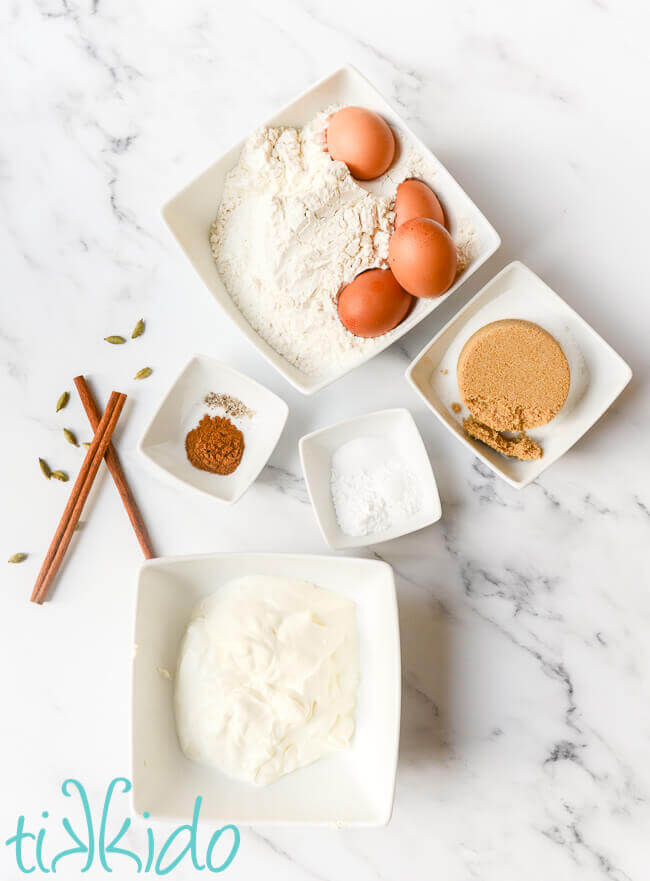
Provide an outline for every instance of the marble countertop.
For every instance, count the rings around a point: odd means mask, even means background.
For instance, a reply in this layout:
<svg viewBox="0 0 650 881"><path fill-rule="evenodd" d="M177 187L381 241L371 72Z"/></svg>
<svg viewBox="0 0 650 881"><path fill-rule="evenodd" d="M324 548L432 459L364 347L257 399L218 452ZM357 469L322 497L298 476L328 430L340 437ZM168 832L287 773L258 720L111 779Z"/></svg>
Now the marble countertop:
<svg viewBox="0 0 650 881"><path fill-rule="evenodd" d="M83 454L62 441L62 424L88 438L85 416L75 394L63 415L53 413L57 397L83 371L103 402L114 387L130 395L117 443L159 555L229 550L326 552L306 495L296 448L300 435L365 410L408 406L422 431L439 483L444 516L433 528L372 548L397 574L403 654L403 720L394 815L389 827L373 830L241 829L241 847L226 876L306 881L443 878L449 881L645 880L650 812L650 514L647 292L648 15L642 3L617 4L608 0L431 4L275 3L116 3L111 0L28 0L2 9L0 194L3 283L0 312L2 510L1 555L27 551L28 561L4 568L0 606L5 697L1 739L0 840L9 839L20 813L38 827L42 811L65 815L61 784L67 776L82 780L95 806L113 776L129 773L129 677L134 586L141 555L110 479L98 481L52 602L41 608L28 603L29 592L71 486L42 479L36 457L74 473ZM502 248L454 297L390 350L310 399L301 396L274 372L215 307L160 219L161 203L252 127L317 79L349 60L365 73L448 167L503 237ZM511 489L470 455L425 409L403 379L406 366L429 338L500 268L516 257L532 267L630 363L635 378L610 410L574 448L524 492ZM196 351L214 355L264 383L289 402L290 421L268 467L240 503L229 509L169 487L143 467L135 448L144 426L180 366ZM127 334L143 315L147 334L127 347L107 346L106 334ZM19 877L11 850L0 845L2 877ZM145 827L138 820L125 840L142 845ZM130 379L145 364L155 371L145 382ZM185 863L173 877L195 877ZM94 865L87 878L106 874Z"/></svg>

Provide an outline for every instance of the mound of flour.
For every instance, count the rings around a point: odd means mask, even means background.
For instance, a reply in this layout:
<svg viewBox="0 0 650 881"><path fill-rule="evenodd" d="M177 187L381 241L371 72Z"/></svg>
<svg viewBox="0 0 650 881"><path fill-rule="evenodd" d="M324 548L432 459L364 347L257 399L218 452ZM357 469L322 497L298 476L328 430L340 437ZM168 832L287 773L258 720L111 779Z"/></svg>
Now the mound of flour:
<svg viewBox="0 0 650 881"><path fill-rule="evenodd" d="M394 217L391 200L368 192L356 183L343 163L332 161L325 149L325 132L328 115L326 110L304 128L262 128L253 133L246 143L237 166L228 174L219 211L210 231L210 243L221 277L232 299L253 328L285 359L306 374L325 374L352 361L381 344L379 340L354 337L339 322L335 299L341 286L353 280L364 269L387 266L388 242Z"/></svg>

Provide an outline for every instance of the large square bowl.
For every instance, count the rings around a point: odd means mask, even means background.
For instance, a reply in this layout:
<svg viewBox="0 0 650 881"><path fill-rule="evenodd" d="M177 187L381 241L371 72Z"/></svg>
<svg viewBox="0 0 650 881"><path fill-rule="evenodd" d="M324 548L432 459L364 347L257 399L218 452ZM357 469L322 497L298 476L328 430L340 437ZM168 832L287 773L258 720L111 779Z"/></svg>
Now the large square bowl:
<svg viewBox="0 0 650 881"><path fill-rule="evenodd" d="M437 417L470 451L515 488L524 488L558 459L589 430L623 390L632 376L631 368L568 304L524 264L516 261L503 268L423 349L406 371L407 379ZM532 438L541 442L544 451L541 460L521 461L503 456L486 445L469 437L463 429L462 420L467 411L453 412L452 404L460 401L457 380L457 361L464 344L479 328L491 322L509 318L518 318L537 323L555 337L568 360L571 374L570 390L563 408L551 422L529 432Z"/></svg>
<svg viewBox="0 0 650 881"><path fill-rule="evenodd" d="M168 202L163 208L163 217L189 260L217 303L258 350L295 388L306 394L314 393L374 356L403 336L457 290L500 246L500 238L494 229L452 176L432 153L413 133L404 121L372 85L354 67L346 66L319 82L262 124L303 126L319 112L334 104L357 104L376 111L384 117L399 135L403 133L422 154L435 177L435 188L452 226L460 218L474 229L477 243L473 260L450 289L441 297L418 301L406 320L384 338L383 344L353 363L324 375L313 376L301 372L276 352L251 326L232 300L222 282L209 244L209 231L221 200L226 175L236 164L245 141L240 141ZM374 183L358 182L371 188Z"/></svg>
<svg viewBox="0 0 650 881"><path fill-rule="evenodd" d="M399 740L401 689L400 645L395 586L391 567L381 561L288 554L218 554L152 560L142 565L137 588L132 685L132 760L133 806L136 813L183 822L191 820L195 797L202 796L201 818L215 823L341 825L378 826L388 823L392 811ZM360 647L360 682L356 714L356 729L351 747L335 753L261 788L228 778L215 768L202 766L184 757L178 742L173 705L173 677L183 636L199 600L234 578L257 573L305 580L355 601Z"/></svg>

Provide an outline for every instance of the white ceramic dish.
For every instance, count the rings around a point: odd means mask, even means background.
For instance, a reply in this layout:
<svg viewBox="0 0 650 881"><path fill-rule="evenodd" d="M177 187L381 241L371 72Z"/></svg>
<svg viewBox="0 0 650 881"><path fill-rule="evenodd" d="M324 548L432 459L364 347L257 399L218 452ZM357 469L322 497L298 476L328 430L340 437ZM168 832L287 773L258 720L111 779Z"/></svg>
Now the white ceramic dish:
<svg viewBox="0 0 650 881"><path fill-rule="evenodd" d="M144 433L138 448L146 460L171 479L227 503L235 503L252 484L270 457L280 437L288 416L288 406L283 400L260 384L232 368L206 356L196 354L184 368L161 403ZM222 476L200 470L191 465L185 452L185 438L188 431L197 425L202 415L206 413L224 415L223 410L212 410L205 405L204 398L210 392L229 394L240 399L244 404L255 412L253 416L231 420L243 431L245 447L240 465L231 475Z"/></svg>
<svg viewBox="0 0 650 881"><path fill-rule="evenodd" d="M533 272L520 262L512 262L492 279L423 349L407 369L407 379L439 419L475 455L515 488L522 488L534 480L570 448L600 417L626 386L632 375L630 367L592 328ZM521 318L537 323L553 335L561 346L569 363L571 374L570 392L563 409L548 425L531 431L530 436L541 443L544 453L540 460L522 462L505 457L483 444L468 437L462 427L462 417L469 415L464 408L459 414L452 413L452 402L460 402L456 376L456 366L461 349L469 337L484 324L505 318Z"/></svg>
<svg viewBox="0 0 650 881"><path fill-rule="evenodd" d="M399 740L401 688L400 644L395 588L391 566L379 561L318 556L274 554L219 554L150 560L141 567L137 589L132 680L132 760L133 806L136 813L183 822L190 820L196 795L204 797L200 817L213 822L247 824L301 824L382 825L389 821L392 809ZM259 787L232 780L214 769L189 761L181 751L177 738L173 706L173 682L160 673L175 670L182 637L198 601L235 577L259 573L307 580L355 601L360 643L360 674L355 733L352 746L286 776L268 786Z"/></svg>
<svg viewBox="0 0 650 881"><path fill-rule="evenodd" d="M299 443L300 458L310 499L324 539L333 549L340 549L367 546L393 539L435 523L441 516L441 506L435 478L425 447L414 420L407 409L399 408L374 412L350 419L303 436ZM344 533L338 524L330 489L330 476L332 455L341 445L356 438L369 436L388 438L397 452L415 474L422 494L422 507L416 514L385 531L364 536L351 536Z"/></svg>
<svg viewBox="0 0 650 881"><path fill-rule="evenodd" d="M313 376L302 373L274 351L252 328L230 298L220 278L209 244L209 228L217 213L226 175L237 163L244 141L238 143L166 204L163 208L163 217L186 255L216 301L263 356L296 388L306 394L314 393L366 361L400 338L456 291L499 247L501 238L455 180L431 152L410 130L403 120L369 82L351 66L346 66L318 83L262 124L301 126L332 104L358 104L377 111L391 124L399 137L402 132L423 155L427 167L431 169L431 182L445 209L453 235L454 225L463 220L473 227L477 240L476 252L471 264L444 296L427 300L419 300L409 316L397 329L385 337L385 345L356 361L326 375ZM360 183L375 191L381 191L382 179L376 182ZM388 179L386 195L394 194L394 185Z"/></svg>

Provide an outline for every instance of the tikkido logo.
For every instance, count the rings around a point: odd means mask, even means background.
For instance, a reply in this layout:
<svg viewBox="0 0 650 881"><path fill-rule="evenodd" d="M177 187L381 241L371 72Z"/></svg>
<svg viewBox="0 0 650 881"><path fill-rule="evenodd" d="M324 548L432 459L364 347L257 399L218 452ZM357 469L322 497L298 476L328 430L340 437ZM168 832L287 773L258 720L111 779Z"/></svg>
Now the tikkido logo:
<svg viewBox="0 0 650 881"><path fill-rule="evenodd" d="M81 816L74 824L67 816L62 817L60 824L54 824L47 810L42 812L40 827L34 831L28 830L25 815L19 815L15 834L5 841L6 847L13 848L17 867L24 874L57 872L61 864L65 864L66 876L76 867L82 873L88 872L94 865L108 872L119 871L120 877L129 864L136 873L169 874L184 861L199 871L206 869L213 873L223 872L229 867L239 849L240 835L238 828L229 824L215 830L208 841L201 861L199 852L198 827L202 798L195 798L192 822L173 829L158 850L153 829L148 825L144 831L145 843L136 849L119 846L133 824L128 816L121 821L113 803L132 790L131 781L119 776L109 783L102 805L99 826L95 826L88 796L84 787L79 781L71 778L64 780L61 789L63 796L74 800L74 811ZM142 829L134 825L128 838L131 845L134 838L142 839ZM59 847L61 841L50 842L57 837L65 839L63 848ZM146 812L142 815L146 820L150 815Z"/></svg>

